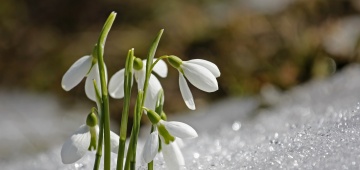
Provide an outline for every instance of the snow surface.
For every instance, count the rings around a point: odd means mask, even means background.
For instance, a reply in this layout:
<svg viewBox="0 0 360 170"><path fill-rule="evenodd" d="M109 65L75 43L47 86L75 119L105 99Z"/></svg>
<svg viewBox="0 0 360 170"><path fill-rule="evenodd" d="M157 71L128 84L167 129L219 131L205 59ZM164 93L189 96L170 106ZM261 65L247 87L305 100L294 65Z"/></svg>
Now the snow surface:
<svg viewBox="0 0 360 170"><path fill-rule="evenodd" d="M198 138L184 141L183 152L187 166L183 169L229 170L240 169L360 169L360 69L360 65L354 65L325 80L317 80L295 88L277 97L275 105L264 107L258 98L240 99L236 98L224 100L209 107L195 112L191 116L175 117L169 119L186 122L195 128L199 134ZM58 169L62 170L73 169L92 169L94 154L90 153L75 164L67 165L62 164L59 156L61 144L59 144L40 154L34 154L30 158L5 160L0 163L1 169L18 170L22 169L39 170ZM166 169L161 156L157 156L155 163L155 169ZM147 167L139 167L140 170Z"/></svg>

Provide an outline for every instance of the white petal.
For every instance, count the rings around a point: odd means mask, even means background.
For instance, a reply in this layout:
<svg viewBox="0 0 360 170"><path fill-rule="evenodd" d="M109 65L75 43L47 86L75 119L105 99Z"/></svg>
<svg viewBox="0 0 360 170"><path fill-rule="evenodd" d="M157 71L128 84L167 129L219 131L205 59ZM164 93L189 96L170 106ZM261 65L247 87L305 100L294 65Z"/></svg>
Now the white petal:
<svg viewBox="0 0 360 170"><path fill-rule="evenodd" d="M94 78L96 80L97 86L101 96L102 91L101 88L101 82L100 77L98 64L95 64L91 69L87 77L85 84L85 92L88 98L94 101L96 101L96 96L94 87L93 82ZM107 70L105 65L105 78L107 84Z"/></svg>
<svg viewBox="0 0 360 170"><path fill-rule="evenodd" d="M115 73L111 78L109 82L109 93L111 97L119 99L124 97L124 87L125 69L121 69L121 70Z"/></svg>
<svg viewBox="0 0 360 170"><path fill-rule="evenodd" d="M179 148L183 148L185 146L184 141L180 138L176 138L175 141L179 147Z"/></svg>
<svg viewBox="0 0 360 170"><path fill-rule="evenodd" d="M86 125L82 125L63 145L61 151L61 158L63 163L66 164L70 164L75 162L82 158L83 156L87 151L90 144L91 135L90 134L89 129Z"/></svg>
<svg viewBox="0 0 360 170"><path fill-rule="evenodd" d="M185 79L181 73L179 73L179 85L180 89L183 99L185 102L185 103L189 109L194 110L195 110L195 105L193 97L188 85Z"/></svg>
<svg viewBox="0 0 360 170"><path fill-rule="evenodd" d="M154 66L153 71L161 77L164 78L167 76L168 72L168 68L166 62L162 61L164 60L159 60L157 64ZM156 61L156 57L153 61L154 62Z"/></svg>
<svg viewBox="0 0 360 170"><path fill-rule="evenodd" d="M151 110L155 110L156 106L156 99L150 97L150 95L147 95L145 100L144 105L145 107ZM144 113L147 114L146 110ZM148 92L149 94L149 91Z"/></svg>
<svg viewBox="0 0 360 170"><path fill-rule="evenodd" d="M168 144L162 143L162 151L163 155L166 165L169 170L180 170L185 164L184 158L178 146L175 142L170 142L170 144Z"/></svg>
<svg viewBox="0 0 360 170"><path fill-rule="evenodd" d="M164 60L159 60L157 64L153 67L153 71L161 77L164 78L167 76L168 72L168 68L166 62L162 61ZM143 60L143 69L145 72L146 68L147 60ZM154 58L153 61L153 63L158 59L156 58Z"/></svg>
<svg viewBox="0 0 360 170"><path fill-rule="evenodd" d="M182 67L183 70L185 75L190 82L192 84L199 89L204 91L207 92L213 92L217 90L218 90L218 84L216 78L209 70L202 66L196 64L185 62L183 62Z"/></svg>
<svg viewBox="0 0 360 170"><path fill-rule="evenodd" d="M100 77L98 69L98 64L95 64L91 69L86 79L85 84L85 92L88 98L94 101L96 101L96 96L94 88L93 81L95 79L98 89L101 95L102 89L101 91L101 86Z"/></svg>
<svg viewBox="0 0 360 170"><path fill-rule="evenodd" d="M110 132L110 136L111 150L112 152L117 154L118 153L119 141L119 136L115 133L111 131Z"/></svg>
<svg viewBox="0 0 360 170"><path fill-rule="evenodd" d="M62 88L67 91L71 90L74 87L81 82L81 81L86 75L88 73L91 66L92 61L92 57L88 55L86 56L84 56L75 62L64 75L62 79Z"/></svg>
<svg viewBox="0 0 360 170"><path fill-rule="evenodd" d="M160 120L160 123L164 125L168 132L172 135L179 138L194 138L198 136L197 132L190 126L184 123L175 121L166 121Z"/></svg>
<svg viewBox="0 0 360 170"><path fill-rule="evenodd" d="M159 92L162 88L160 81L152 74L150 74L149 82L148 87L148 91L151 97L156 98L157 98Z"/></svg>
<svg viewBox="0 0 360 170"><path fill-rule="evenodd" d="M145 101L144 106L152 110L155 110L157 100L159 91L163 88L162 87L158 79L152 73L150 76L149 83L148 87Z"/></svg>
<svg viewBox="0 0 360 170"><path fill-rule="evenodd" d="M152 161L155 157L158 152L159 146L159 142L158 133L159 132L155 131L150 134L150 135L147 139L144 146L142 154L143 158L146 164Z"/></svg>
<svg viewBox="0 0 360 170"><path fill-rule="evenodd" d="M143 90L143 87L145 79L146 73L144 69L140 70L134 70L134 75L135 79L137 82L138 86L138 90L141 90L139 89Z"/></svg>
<svg viewBox="0 0 360 170"><path fill-rule="evenodd" d="M194 60L184 61L187 62L200 65L204 67L210 71L215 77L219 77L221 75L220 71L217 66L213 63L209 61L201 59L192 59Z"/></svg>

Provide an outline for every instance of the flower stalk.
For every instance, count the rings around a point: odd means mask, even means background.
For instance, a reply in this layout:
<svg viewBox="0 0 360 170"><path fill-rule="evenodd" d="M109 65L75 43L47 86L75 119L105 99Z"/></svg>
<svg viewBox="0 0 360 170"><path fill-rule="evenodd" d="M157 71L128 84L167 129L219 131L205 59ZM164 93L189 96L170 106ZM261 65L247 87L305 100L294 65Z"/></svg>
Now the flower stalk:
<svg viewBox="0 0 360 170"><path fill-rule="evenodd" d="M104 51L105 42L116 16L116 12L112 12L105 23L103 28L100 34L97 45L97 58L98 58L101 88L102 100L101 106L102 110L103 118L101 121L103 122L104 138L104 146L105 150L104 155L104 170L110 170L111 157L111 153L110 130L110 122L109 103L107 87L107 83L105 75L105 66L103 57Z"/></svg>
<svg viewBox="0 0 360 170"><path fill-rule="evenodd" d="M139 134L135 132L138 132L140 128L141 112L141 103L143 98L143 94L145 94L141 91L139 91L136 102L135 106L134 115L133 127L131 133L130 139L126 161L125 165L124 170L135 170L136 162L136 152L138 135Z"/></svg>
<svg viewBox="0 0 360 170"><path fill-rule="evenodd" d="M124 98L124 102L122 114L120 132L120 137L117 164L117 170L121 170L123 167L125 147L127 135L127 130L128 118L130 103L131 96L133 69L134 53L134 49L130 49L128 53L126 61L125 71L124 92L125 93Z"/></svg>
<svg viewBox="0 0 360 170"><path fill-rule="evenodd" d="M144 82L143 89L140 89L138 95L135 112L134 115L134 120L133 127L131 133L129 146L126 163L124 169L126 170L128 169L135 170L136 162L136 149L139 131L140 129L140 125L141 117L143 112L143 108L145 101L150 77L152 70L152 65L155 54L161 37L164 30L162 28L158 34L151 47L150 48L149 54L147 59L146 66L145 80Z"/></svg>
<svg viewBox="0 0 360 170"><path fill-rule="evenodd" d="M139 111L138 115L139 115L136 125L140 126L140 122L143 111L143 109L147 92L147 87L148 89L150 75L152 71L152 65L155 54L159 43L164 30L163 28L162 30L160 30L157 36L150 49L149 54L147 59L146 68L146 76L144 84L144 88L143 90L144 92L142 97L141 106L139 106ZM135 127L136 130L135 133L134 143L137 143L137 135L138 137L140 127ZM135 154L133 155L133 159L136 160L136 144L134 144L135 146ZM134 120L136 120L135 118Z"/></svg>
<svg viewBox="0 0 360 170"><path fill-rule="evenodd" d="M101 96L95 80L93 80L94 88L96 96L97 102L97 104L100 110L98 110L99 124L100 129L99 132L98 145L95 159L94 166L93 170L98 170L100 165L100 161L102 156L103 140L103 129L104 131L103 124L104 124L102 120L104 119L103 108Z"/></svg>

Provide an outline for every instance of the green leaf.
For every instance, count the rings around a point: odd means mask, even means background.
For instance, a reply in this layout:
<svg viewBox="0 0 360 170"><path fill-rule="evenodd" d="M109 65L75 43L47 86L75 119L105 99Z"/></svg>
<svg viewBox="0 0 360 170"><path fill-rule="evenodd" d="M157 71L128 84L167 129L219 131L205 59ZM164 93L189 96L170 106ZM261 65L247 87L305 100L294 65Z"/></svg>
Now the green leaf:
<svg viewBox="0 0 360 170"><path fill-rule="evenodd" d="M125 71L124 89L125 87L124 91L125 93L123 94L128 95L125 97L130 97L131 93L132 82L133 78L133 70L134 56L134 50L133 48L128 51L126 62Z"/></svg>
<svg viewBox="0 0 360 170"><path fill-rule="evenodd" d="M163 33L164 29L161 29L158 34L156 38L151 46L147 60L146 71L149 72L150 72L150 70L155 54L160 40Z"/></svg>
<svg viewBox="0 0 360 170"><path fill-rule="evenodd" d="M102 47L104 46L106 39L111 28L115 19L117 14L116 12L112 12L107 19L104 25L99 38L98 45L100 45Z"/></svg>

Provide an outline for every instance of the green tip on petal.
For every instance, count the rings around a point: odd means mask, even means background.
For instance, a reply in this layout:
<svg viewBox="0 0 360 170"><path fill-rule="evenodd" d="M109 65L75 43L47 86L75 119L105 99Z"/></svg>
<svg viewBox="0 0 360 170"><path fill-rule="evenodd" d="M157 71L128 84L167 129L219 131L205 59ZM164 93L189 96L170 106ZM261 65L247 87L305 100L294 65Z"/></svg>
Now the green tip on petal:
<svg viewBox="0 0 360 170"><path fill-rule="evenodd" d="M96 150L97 146L97 137L98 133L97 131L98 127L94 126L95 127L90 127L90 143L88 149L89 151Z"/></svg>
<svg viewBox="0 0 360 170"><path fill-rule="evenodd" d="M160 123L161 124L157 124L159 125L157 126L159 134L163 137L164 141L165 144L169 144L171 142L175 141L175 137L171 135L164 125Z"/></svg>

